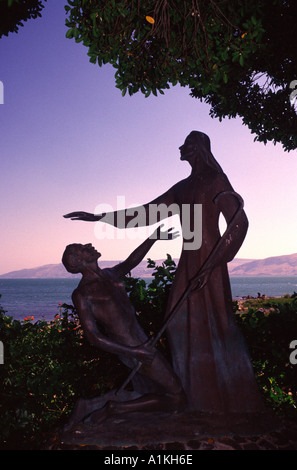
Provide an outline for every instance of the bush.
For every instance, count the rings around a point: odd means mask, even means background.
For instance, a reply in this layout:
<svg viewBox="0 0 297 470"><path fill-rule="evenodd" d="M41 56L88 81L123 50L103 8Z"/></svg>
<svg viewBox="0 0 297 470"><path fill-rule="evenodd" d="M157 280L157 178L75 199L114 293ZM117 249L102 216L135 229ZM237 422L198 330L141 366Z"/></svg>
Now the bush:
<svg viewBox="0 0 297 470"><path fill-rule="evenodd" d="M257 381L261 389L268 404L273 407L276 412L283 413L297 417L297 366L290 363L289 359L291 351L289 347L292 340L297 339L297 301L296 297L289 298L288 296L280 298L272 298L261 301L258 299L248 301L244 304L249 308L246 313L237 313L235 318L242 331L248 345Z"/></svg>
<svg viewBox="0 0 297 470"><path fill-rule="evenodd" d="M115 355L103 352L90 346L84 335L73 307L63 303L58 314L53 322L37 321L29 317L21 321L13 320L0 306L0 339L4 345L4 364L0 366L0 447L4 449L39 448L43 434L53 429L61 427L67 420L77 398L98 396L115 387L120 387L128 375L128 371ZM283 414L297 417L297 366L289 363L289 343L296 338L297 296L291 298L273 299L246 304L247 311L241 314L237 309L239 304L234 301L235 318L245 337L249 348L257 380L268 405ZM148 267L152 268L152 281L148 283L143 280L128 276L124 280L128 294L138 316L139 322L147 335L156 335L163 324L166 305L176 268L174 261L167 254L167 259L159 266L152 260L148 260ZM169 354L166 336L157 344L165 355Z"/></svg>
<svg viewBox="0 0 297 470"><path fill-rule="evenodd" d="M56 426L61 426L65 421L73 408L76 399L80 396L90 397L104 393L116 384L120 384L126 377L125 372L116 357L91 347L85 339L82 331L74 314L69 310L69 306L65 306L53 322L40 321L33 323L33 318L29 317L23 321L17 321L0 311L0 338L4 345L4 365L0 365L0 379L1 383L0 400L0 432L2 448L19 448L39 445L38 437L43 433Z"/></svg>
<svg viewBox="0 0 297 470"><path fill-rule="evenodd" d="M52 322L40 321L34 322L34 317L27 317L23 321L13 320L0 306L0 339L4 345L4 365L0 365L0 448L25 448L39 446L41 436L52 428L62 426L69 416L78 397L87 397L98 396L115 387L120 387L128 375L128 370L115 355L93 348L86 340L74 308L70 305L62 304L59 313ZM148 335L155 334L162 325L162 315L167 299L170 286L174 276L175 264L169 255L160 268L150 259L148 264L153 270L153 280L149 285L143 280L128 276L124 279L127 291L135 308L141 325ZM165 339L160 342L159 347L166 353Z"/></svg>

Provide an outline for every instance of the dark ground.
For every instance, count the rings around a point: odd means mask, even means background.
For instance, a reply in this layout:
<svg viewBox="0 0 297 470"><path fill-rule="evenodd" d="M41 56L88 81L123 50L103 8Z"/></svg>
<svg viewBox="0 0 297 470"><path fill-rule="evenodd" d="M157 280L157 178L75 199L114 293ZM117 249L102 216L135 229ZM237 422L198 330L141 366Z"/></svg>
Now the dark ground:
<svg viewBox="0 0 297 470"><path fill-rule="evenodd" d="M207 418L200 419L198 428L195 424L193 433L193 424L198 417L192 416L192 421L188 416L186 421L179 419L172 428L171 416L167 421L168 425L166 429L166 418L160 421L160 416L156 416L156 421L151 423L144 423L136 413L135 418L127 424L124 419L118 419L109 424L101 425L102 433L98 427L77 427L73 432L63 434L60 429L55 431L44 441L43 450L99 450L106 451L129 450L187 451L206 450L297 450L297 422L280 419L275 426L265 422L265 417L249 421L246 431L241 432L240 424L236 433L236 426L231 427L219 426ZM253 432L254 425L259 428L257 432ZM149 430L154 428L154 432Z"/></svg>

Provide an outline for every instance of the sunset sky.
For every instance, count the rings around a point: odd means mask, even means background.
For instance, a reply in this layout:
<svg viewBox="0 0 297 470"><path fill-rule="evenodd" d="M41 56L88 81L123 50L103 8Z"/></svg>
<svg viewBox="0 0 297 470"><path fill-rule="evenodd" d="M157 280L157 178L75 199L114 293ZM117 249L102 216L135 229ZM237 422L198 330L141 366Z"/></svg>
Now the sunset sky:
<svg viewBox="0 0 297 470"><path fill-rule="evenodd" d="M235 190L243 196L250 226L247 237L237 256L241 258L264 258L297 252L297 221L296 214L297 192L297 151L285 153L280 145L256 143L254 137L239 119L220 122L209 117L209 106L189 97L189 89L177 86L167 91L164 96L146 98L140 94L122 97L121 92L115 87L114 70L108 64L102 68L89 63L86 48L66 38L65 14L62 0L51 0L46 5L41 19L27 21L18 34L12 33L0 40L0 80L4 86L4 104L0 104L1 206L0 258L0 273L52 263L59 263L66 245L73 242L92 243L102 254L103 260L123 260L151 232L152 228L129 234L115 230L110 238L93 223L65 220L62 215L79 209L94 213L101 203L117 210L119 202L129 206L148 202L191 173L188 163L180 161L179 147L191 130L199 130L209 135L214 155L224 170ZM181 242L180 238L175 241L163 241L155 244L148 256L157 259L166 257L166 253L179 257Z"/></svg>

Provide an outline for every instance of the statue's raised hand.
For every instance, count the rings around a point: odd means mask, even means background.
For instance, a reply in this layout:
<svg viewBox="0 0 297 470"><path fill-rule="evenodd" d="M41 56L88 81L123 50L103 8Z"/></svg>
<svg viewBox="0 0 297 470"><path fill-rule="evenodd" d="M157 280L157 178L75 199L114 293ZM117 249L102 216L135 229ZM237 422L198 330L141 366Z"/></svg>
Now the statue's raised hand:
<svg viewBox="0 0 297 470"><path fill-rule="evenodd" d="M79 211L77 212L75 212L69 213L63 216L65 218L69 218L72 220L77 220L88 221L92 222L101 220L106 214L105 213L98 215L92 214L87 212Z"/></svg>
<svg viewBox="0 0 297 470"><path fill-rule="evenodd" d="M161 229L164 225L165 224L161 224L151 235L150 238L156 239L159 240L172 240L180 236L178 231L173 232L171 231L175 229L173 227L168 229L168 230L161 231Z"/></svg>

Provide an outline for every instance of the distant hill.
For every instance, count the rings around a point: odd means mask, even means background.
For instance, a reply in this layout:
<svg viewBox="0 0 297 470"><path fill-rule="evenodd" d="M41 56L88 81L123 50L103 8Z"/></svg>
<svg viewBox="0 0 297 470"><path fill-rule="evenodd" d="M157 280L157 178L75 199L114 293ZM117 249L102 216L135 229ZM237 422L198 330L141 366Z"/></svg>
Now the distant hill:
<svg viewBox="0 0 297 470"><path fill-rule="evenodd" d="M230 277L243 276L297 276L297 253L295 254L271 257L263 259L248 259L236 258L228 265ZM67 278L80 277L80 274L74 275L67 272L62 264L49 264L29 269L24 269L7 273L0 276L0 278L9 278L13 279L20 278ZM132 272L132 275L138 277L150 277L152 272L152 268L147 268L147 261L143 260ZM99 261L100 268L112 267L120 261ZM158 266L164 260L155 260ZM173 260L177 263L178 259Z"/></svg>
<svg viewBox="0 0 297 470"><path fill-rule="evenodd" d="M297 252L295 254L271 257L260 260L252 260L239 264L233 266L231 261L229 266L229 270L230 276L293 276L297 275Z"/></svg>
<svg viewBox="0 0 297 470"><path fill-rule="evenodd" d="M14 271L1 275L0 274L0 278L9 278L13 279L20 278L72 278L76 277L80 278L82 276L79 274L74 274L68 273L62 263L57 264L49 264L33 268L25 269ZM137 277L150 277L152 272L152 268L147 268L147 262L148 261L144 260L133 270L132 274ZM99 261L99 265L102 269L107 267L111 267L119 263L120 261ZM156 260L157 264L161 264L163 260ZM176 264L179 260L175 260Z"/></svg>
<svg viewBox="0 0 297 470"><path fill-rule="evenodd" d="M0 274L0 278L66 278L81 277L81 274L74 274L68 273L62 263L58 264L49 264L33 268L25 269L14 271L1 275ZM118 262L114 261L115 262L109 262L115 264ZM103 266L103 262L99 264ZM105 265L107 266L108 261Z"/></svg>

